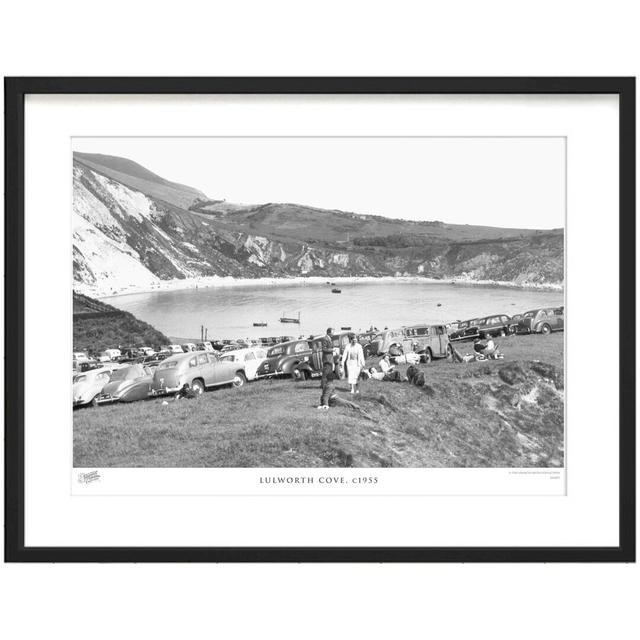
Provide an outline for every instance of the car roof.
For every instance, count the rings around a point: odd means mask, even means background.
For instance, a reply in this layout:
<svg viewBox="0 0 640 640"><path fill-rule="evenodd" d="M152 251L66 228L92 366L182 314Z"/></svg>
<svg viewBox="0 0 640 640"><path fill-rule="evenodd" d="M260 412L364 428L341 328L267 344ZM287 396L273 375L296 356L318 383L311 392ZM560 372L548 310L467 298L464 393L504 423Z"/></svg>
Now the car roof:
<svg viewBox="0 0 640 640"><path fill-rule="evenodd" d="M210 353L204 350L196 350L198 351L193 351L173 354L164 360L162 362L176 361L180 361L185 359L189 359L195 355Z"/></svg>
<svg viewBox="0 0 640 640"><path fill-rule="evenodd" d="M249 352L253 352L257 350L267 351L266 347L257 345L253 346L224 352L224 356L233 355L244 355ZM278 346L277 344L272 346Z"/></svg>

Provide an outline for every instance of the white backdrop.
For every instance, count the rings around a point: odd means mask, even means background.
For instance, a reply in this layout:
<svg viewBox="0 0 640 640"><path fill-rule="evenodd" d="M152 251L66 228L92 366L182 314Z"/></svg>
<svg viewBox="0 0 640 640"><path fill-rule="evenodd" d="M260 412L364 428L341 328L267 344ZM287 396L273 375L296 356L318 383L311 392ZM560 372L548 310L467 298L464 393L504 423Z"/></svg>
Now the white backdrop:
<svg viewBox="0 0 640 640"><path fill-rule="evenodd" d="M4 8L0 54L4 75L387 75L638 75L636 3L617 0L607 2L541 1L535 5L465 0L452 4L421 2L328 2L303 8L299 2L155 3L154 7L115 0L107 6L72 3L16 2ZM2 626L11 637L69 638L158 637L318 637L354 635L409 637L540 637L623 637L639 625L636 612L640 573L635 566L282 566L88 566L1 566L0 600L3 604Z"/></svg>

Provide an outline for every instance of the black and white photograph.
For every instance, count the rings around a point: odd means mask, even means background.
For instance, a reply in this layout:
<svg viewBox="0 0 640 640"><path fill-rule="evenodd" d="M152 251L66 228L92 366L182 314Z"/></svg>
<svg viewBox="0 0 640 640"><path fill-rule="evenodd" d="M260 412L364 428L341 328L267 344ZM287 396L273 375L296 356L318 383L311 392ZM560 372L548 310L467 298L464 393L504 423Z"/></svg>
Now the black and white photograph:
<svg viewBox="0 0 640 640"><path fill-rule="evenodd" d="M490 468L562 470L565 466L565 290L566 138L561 136L441 137L418 136L202 137L73 137L68 179L72 189L73 349L73 467L79 469L138 468ZM275 481L268 472L260 481Z"/></svg>

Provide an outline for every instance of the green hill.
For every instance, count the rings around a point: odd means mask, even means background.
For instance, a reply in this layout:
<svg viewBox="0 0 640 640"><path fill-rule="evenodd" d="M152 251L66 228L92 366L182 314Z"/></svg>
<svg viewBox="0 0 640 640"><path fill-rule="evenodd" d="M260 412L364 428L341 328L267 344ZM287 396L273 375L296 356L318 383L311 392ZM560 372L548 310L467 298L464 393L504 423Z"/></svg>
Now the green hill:
<svg viewBox="0 0 640 640"><path fill-rule="evenodd" d="M108 348L116 348L128 346L149 346L154 347L171 343L168 338L149 324L139 320L130 313L122 311L102 302L74 292L73 297L73 347L74 351L98 352Z"/></svg>

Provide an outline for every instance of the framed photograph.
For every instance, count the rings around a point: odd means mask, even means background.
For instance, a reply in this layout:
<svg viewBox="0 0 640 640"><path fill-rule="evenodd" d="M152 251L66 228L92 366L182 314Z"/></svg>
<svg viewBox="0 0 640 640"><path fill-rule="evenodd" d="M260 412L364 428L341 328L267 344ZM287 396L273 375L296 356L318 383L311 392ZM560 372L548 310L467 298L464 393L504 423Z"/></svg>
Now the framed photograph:
<svg viewBox="0 0 640 640"><path fill-rule="evenodd" d="M6 557L7 561L274 562L635 561L635 80L631 78L6 78L5 83L5 227Z"/></svg>

